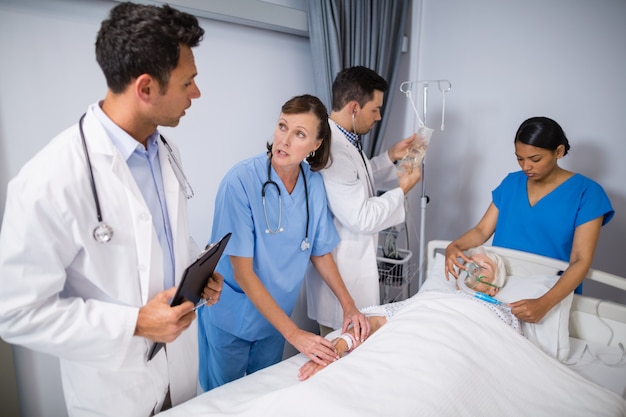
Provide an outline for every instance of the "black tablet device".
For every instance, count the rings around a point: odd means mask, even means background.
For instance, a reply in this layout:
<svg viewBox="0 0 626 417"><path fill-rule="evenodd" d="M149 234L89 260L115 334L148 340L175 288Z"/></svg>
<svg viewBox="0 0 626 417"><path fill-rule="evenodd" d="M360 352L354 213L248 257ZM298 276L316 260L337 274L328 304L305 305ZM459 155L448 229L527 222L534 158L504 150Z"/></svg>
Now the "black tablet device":
<svg viewBox="0 0 626 417"><path fill-rule="evenodd" d="M176 306L181 304L187 300L192 302L196 305L202 302L202 293L209 279L213 273L222 254L232 234L228 233L219 241L208 246L192 264L186 268L175 295L169 305ZM163 343L155 343L151 349L147 359L150 360L155 356L164 345Z"/></svg>

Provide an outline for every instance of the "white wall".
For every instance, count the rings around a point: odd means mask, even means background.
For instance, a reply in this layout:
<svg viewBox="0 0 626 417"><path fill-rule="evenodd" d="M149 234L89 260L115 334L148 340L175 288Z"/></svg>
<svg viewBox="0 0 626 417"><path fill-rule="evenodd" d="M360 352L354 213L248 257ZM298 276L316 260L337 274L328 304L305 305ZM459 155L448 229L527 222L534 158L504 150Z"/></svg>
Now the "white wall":
<svg viewBox="0 0 626 417"><path fill-rule="evenodd" d="M266 142L271 137L282 103L294 95L313 92L312 61L307 38L206 19L200 19L206 33L203 42L194 51L199 74L196 80L203 95L195 101L177 128L166 130L180 147L186 173L197 195L189 203L190 225L193 236L201 246L209 239L213 210L213 197L222 176L236 161L264 151ZM94 41L101 22L116 3L112 1L40 0L0 0L0 218L4 212L7 183L27 160L61 130L76 122L89 104L103 98L106 92L104 78L95 60ZM64 416L60 385L55 378L58 365L48 357L34 354L19 347L15 352L23 416Z"/></svg>
<svg viewBox="0 0 626 417"><path fill-rule="evenodd" d="M626 37L626 2L619 0L530 0L519 2L492 0L422 0L423 14L421 19L417 0L414 13L414 24L421 29L412 33L411 51L420 53L412 56L412 79L450 79L453 89L447 96L446 129L433 135L426 163L426 193L431 199L426 212L426 239L454 239L480 220L491 199L491 192L508 173L519 169L514 155L513 138L519 124L528 117L541 115L551 117L561 124L570 140L571 152L562 160L562 166L598 181L607 191L616 212L615 217L602 231L593 267L624 275L623 260L626 243L626 163L626 135L624 127L626 88L626 49L623 44ZM440 95L432 93L427 124L435 128L439 122ZM585 286L585 293L626 301L625 294L617 295L591 283ZM418 204L413 202L415 222L419 221ZM410 130L414 119L408 116L406 130Z"/></svg>
<svg viewBox="0 0 626 417"><path fill-rule="evenodd" d="M180 148L186 172L196 194L190 202L191 230L200 245L209 239L214 195L219 181L227 169L242 158L264 151L266 141L270 139L282 103L293 96L314 91L308 38L205 19L200 20L206 32L203 42L194 51L199 74L196 80L203 95L195 101L177 128L164 130L176 140ZM7 182L32 155L64 128L76 122L88 104L104 98L106 86L94 54L95 37L101 21L116 3L111 1L33 0L0 0L0 48L2 59L0 71L0 134L2 199L4 203Z"/></svg>

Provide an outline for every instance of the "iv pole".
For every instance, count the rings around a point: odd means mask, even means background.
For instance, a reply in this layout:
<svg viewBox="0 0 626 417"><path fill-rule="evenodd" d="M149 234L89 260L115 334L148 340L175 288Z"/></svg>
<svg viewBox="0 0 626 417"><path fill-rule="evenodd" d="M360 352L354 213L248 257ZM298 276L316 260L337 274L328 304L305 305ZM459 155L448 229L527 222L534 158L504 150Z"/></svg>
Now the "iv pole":
<svg viewBox="0 0 626 417"><path fill-rule="evenodd" d="M451 82L448 80L420 80L416 81L409 81L403 82L400 86L400 91L406 95L411 101L410 92L412 85L422 85L423 101L422 117L421 121L425 124L427 116L428 98L428 92L429 84L437 84L438 89L442 94L442 117L441 130L444 130L445 94L451 90ZM426 155L422 160L421 164L422 174L421 183L420 214L419 260L418 271L418 290L423 285L425 273L424 269L425 249L425 221L426 207L430 198L426 195L425 186L425 165ZM413 106L416 111L416 117L420 120L414 105Z"/></svg>

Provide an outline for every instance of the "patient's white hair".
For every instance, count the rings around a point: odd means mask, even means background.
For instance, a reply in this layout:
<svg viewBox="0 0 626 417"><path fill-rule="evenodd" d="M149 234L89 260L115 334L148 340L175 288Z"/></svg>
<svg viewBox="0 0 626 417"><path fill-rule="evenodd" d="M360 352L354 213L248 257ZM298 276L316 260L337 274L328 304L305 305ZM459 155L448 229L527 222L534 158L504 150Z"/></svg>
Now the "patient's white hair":
<svg viewBox="0 0 626 417"><path fill-rule="evenodd" d="M485 254L492 262L495 268L494 273L494 278L492 284L501 288L505 285L506 277L506 266L503 258L499 255L494 252L490 251L483 246L477 246L479 247L472 248L466 251L467 256L471 258L473 255L480 254Z"/></svg>

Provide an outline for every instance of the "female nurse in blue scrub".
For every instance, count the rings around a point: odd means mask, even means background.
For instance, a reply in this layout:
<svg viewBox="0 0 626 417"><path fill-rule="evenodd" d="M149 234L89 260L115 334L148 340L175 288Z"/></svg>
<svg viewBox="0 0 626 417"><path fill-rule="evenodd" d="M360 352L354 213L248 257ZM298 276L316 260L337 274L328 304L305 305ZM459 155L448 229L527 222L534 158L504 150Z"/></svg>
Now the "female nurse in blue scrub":
<svg viewBox="0 0 626 417"><path fill-rule="evenodd" d="M293 97L283 105L274 133L273 142L265 152L236 164L224 177L217 192L211 241L216 241L228 232L233 234L216 269L225 277L220 302L210 308L199 309L200 384L204 390L209 390L278 362L282 359L285 340L316 363L326 365L337 359L337 354L332 343L320 336L299 328L290 318L300 291L308 263L312 263L340 301L344 314L343 331L352 323L361 340L369 335L369 324L365 316L358 311L342 280L331 253L339 240L327 203L322 177L317 171L329 163L331 137L327 110L318 98L308 95Z"/></svg>
<svg viewBox="0 0 626 417"><path fill-rule="evenodd" d="M492 193L492 201L483 217L478 224L449 245L446 250L446 272L456 277L455 267L462 268L458 258L468 261L462 250L483 244L493 235L493 245L537 254L569 262L569 266L555 285L540 298L521 300L511 304L513 314L521 320L532 323L540 321L549 310L573 291L579 292L581 284L591 266L601 227L609 222L614 214L609 198L601 186L592 180L581 175L561 168L557 162L568 153L570 145L560 125L553 120L545 117L533 117L523 122L516 133L514 144L516 157L522 170L509 174Z"/></svg>

